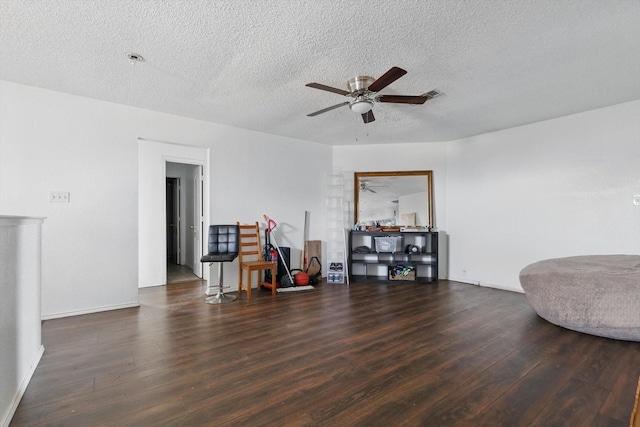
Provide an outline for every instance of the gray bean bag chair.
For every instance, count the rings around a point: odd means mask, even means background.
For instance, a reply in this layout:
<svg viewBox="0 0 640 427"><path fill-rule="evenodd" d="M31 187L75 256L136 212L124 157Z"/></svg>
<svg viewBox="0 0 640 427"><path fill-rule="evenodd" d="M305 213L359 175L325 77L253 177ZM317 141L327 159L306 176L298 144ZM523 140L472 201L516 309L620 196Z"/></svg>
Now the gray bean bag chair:
<svg viewBox="0 0 640 427"><path fill-rule="evenodd" d="M524 268L520 274L520 282L527 298L540 317L550 322L568 329L603 337L632 341L640 341L640 255L589 255L545 260L534 263Z"/></svg>

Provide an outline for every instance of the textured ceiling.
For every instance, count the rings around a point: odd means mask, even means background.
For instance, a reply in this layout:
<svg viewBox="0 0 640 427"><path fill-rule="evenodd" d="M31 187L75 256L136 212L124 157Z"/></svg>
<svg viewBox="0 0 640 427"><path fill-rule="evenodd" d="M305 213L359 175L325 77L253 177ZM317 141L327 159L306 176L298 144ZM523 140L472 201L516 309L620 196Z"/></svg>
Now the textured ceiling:
<svg viewBox="0 0 640 427"><path fill-rule="evenodd" d="M417 0L413 1L293 0L288 1L54 0L1 0L0 5L0 79L103 100L274 134L330 144L444 141L512 127L610 105L640 99L640 0ZM357 74L378 77L393 66L403 67L409 73L379 93L417 95L436 88L445 94L420 106L380 103L375 105L376 122L364 124L360 116L343 107L311 118L305 115L348 99L338 94L304 87L310 81L346 89L346 81ZM134 51L146 59L132 67L125 54Z"/></svg>

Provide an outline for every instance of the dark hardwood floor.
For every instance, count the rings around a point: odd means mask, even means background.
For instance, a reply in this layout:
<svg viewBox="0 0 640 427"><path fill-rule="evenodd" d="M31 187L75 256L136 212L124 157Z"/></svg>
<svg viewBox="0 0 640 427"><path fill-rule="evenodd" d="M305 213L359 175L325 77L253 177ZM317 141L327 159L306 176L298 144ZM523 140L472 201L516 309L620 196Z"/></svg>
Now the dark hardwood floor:
<svg viewBox="0 0 640 427"><path fill-rule="evenodd" d="M199 281L140 290L141 307L45 321L43 325L44 354L10 426L182 426L556 426L628 426L640 369L640 343L611 340L569 331L539 319L522 294L445 281L435 284L392 283L388 284L320 285L314 291L272 295L267 292L254 292L251 302L243 295L239 301L220 306L203 303L204 284Z"/></svg>

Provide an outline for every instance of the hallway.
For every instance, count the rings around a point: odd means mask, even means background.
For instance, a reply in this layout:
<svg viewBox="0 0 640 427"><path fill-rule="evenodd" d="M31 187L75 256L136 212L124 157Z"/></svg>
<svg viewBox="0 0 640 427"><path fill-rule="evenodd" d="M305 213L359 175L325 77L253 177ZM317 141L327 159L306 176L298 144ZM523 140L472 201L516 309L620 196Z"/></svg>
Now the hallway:
<svg viewBox="0 0 640 427"><path fill-rule="evenodd" d="M167 263L167 284L171 284L183 282L197 280L201 279L194 274L192 269L187 266L183 265L178 265L168 260Z"/></svg>

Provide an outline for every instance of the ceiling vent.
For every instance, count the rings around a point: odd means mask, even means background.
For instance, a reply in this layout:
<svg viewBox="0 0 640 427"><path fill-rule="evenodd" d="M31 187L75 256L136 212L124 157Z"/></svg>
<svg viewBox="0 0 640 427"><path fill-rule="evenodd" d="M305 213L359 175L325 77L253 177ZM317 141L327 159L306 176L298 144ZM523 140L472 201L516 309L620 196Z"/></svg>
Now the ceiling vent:
<svg viewBox="0 0 640 427"><path fill-rule="evenodd" d="M439 90L432 90L420 95L426 97L429 99L435 98L440 96L444 94L443 93L438 91Z"/></svg>
<svg viewBox="0 0 640 427"><path fill-rule="evenodd" d="M144 58L141 55L134 52L130 52L126 55L127 57L133 66L134 65L139 62L144 62Z"/></svg>

